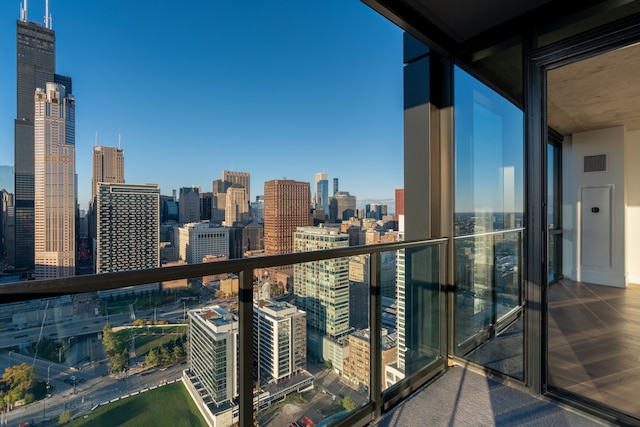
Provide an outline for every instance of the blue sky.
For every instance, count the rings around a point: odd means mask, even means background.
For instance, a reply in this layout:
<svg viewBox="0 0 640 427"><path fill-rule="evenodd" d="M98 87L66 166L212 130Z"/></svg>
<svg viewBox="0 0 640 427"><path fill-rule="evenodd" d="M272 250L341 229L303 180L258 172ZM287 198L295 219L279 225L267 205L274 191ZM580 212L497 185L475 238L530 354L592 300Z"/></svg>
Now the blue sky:
<svg viewBox="0 0 640 427"><path fill-rule="evenodd" d="M243 2L127 0L49 0L56 38L56 72L73 77L73 92L76 99L76 155L80 208L87 208L91 176L91 149L98 133L99 145L117 146L119 134L125 154L125 180L130 183L157 183L165 195L182 186L197 185L210 192L212 180L220 178L223 169L251 172L251 198L262 193L265 180L285 178L313 182L315 172L326 172L330 181L338 176L341 190L356 195L360 206L368 200L385 200L393 212L394 189L403 187L402 31L358 0L284 0ZM20 0L0 1L0 80L5 82L4 96L0 100L0 164L13 164L13 122L16 113L15 62L15 22L19 17ZM30 21L43 22L45 0L28 0Z"/></svg>

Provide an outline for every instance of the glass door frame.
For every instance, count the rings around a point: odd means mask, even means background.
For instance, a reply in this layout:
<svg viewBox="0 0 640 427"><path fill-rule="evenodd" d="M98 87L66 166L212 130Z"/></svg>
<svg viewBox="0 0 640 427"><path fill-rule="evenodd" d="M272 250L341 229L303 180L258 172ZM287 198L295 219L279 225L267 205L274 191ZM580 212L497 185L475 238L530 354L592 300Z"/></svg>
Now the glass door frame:
<svg viewBox="0 0 640 427"><path fill-rule="evenodd" d="M563 136L554 130L549 128L548 133L546 165L547 175L547 199L546 203L547 213L546 217L547 223L546 229L547 233L546 259L547 275L547 282L549 286L562 278L562 235L563 231L562 204L563 171L562 160L562 144ZM550 214L553 214L553 228L551 228L549 222ZM550 249L553 243L553 250ZM549 180L550 175L553 179Z"/></svg>

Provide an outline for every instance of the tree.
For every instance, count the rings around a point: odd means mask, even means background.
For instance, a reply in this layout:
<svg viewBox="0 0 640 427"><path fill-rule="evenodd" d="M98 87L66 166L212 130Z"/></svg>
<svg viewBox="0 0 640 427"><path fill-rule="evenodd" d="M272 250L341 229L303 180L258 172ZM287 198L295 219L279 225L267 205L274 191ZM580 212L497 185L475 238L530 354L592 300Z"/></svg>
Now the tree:
<svg viewBox="0 0 640 427"><path fill-rule="evenodd" d="M71 412L67 411L65 411L61 413L58 419L59 423L60 424L64 424L68 423L71 419Z"/></svg>
<svg viewBox="0 0 640 427"><path fill-rule="evenodd" d="M349 412L354 410L356 407L357 406L354 400L349 396L345 396L345 397L342 402L344 409Z"/></svg>
<svg viewBox="0 0 640 427"><path fill-rule="evenodd" d="M155 366L159 364L159 358L158 351L155 349L151 349L148 353L146 358L145 361L145 366L150 367L151 367Z"/></svg>
<svg viewBox="0 0 640 427"><path fill-rule="evenodd" d="M183 360L186 356L181 346L176 345L173 349L172 354L172 359L174 362L178 362Z"/></svg>
<svg viewBox="0 0 640 427"><path fill-rule="evenodd" d="M159 357L161 365L162 364L169 364L171 361L171 356L168 350L165 346L161 346Z"/></svg>
<svg viewBox="0 0 640 427"><path fill-rule="evenodd" d="M3 403L12 402L19 400L24 399L27 404L45 396L45 389L44 382L38 381L35 368L25 363L21 364L6 368L0 381L0 396Z"/></svg>

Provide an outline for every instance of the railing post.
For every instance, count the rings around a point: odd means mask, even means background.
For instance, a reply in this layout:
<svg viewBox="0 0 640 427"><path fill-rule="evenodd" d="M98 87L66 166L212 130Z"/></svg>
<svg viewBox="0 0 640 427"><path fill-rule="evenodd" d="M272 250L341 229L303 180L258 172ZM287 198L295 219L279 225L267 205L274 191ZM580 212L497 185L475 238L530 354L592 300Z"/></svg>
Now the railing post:
<svg viewBox="0 0 640 427"><path fill-rule="evenodd" d="M370 331L370 398L374 405L374 412L372 415L374 420L380 419L382 410L382 376L381 333L381 290L380 286L381 270L381 256L380 252L371 253L370 264Z"/></svg>
<svg viewBox="0 0 640 427"><path fill-rule="evenodd" d="M240 427L249 427L253 426L253 335L253 270L244 270L240 273L239 296L239 359L238 363L239 387L239 423Z"/></svg>

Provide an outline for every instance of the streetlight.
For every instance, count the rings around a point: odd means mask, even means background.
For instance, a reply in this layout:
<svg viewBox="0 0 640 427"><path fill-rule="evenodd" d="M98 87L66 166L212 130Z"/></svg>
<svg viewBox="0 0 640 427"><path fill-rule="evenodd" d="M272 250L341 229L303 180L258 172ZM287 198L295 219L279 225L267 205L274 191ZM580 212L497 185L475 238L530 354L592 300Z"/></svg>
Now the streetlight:
<svg viewBox="0 0 640 427"><path fill-rule="evenodd" d="M47 387L49 387L50 377L50 369L53 365L54 364L50 364L47 368Z"/></svg>
<svg viewBox="0 0 640 427"><path fill-rule="evenodd" d="M13 351L15 350L10 350L8 353L8 367L11 367L11 353L15 352Z"/></svg>

